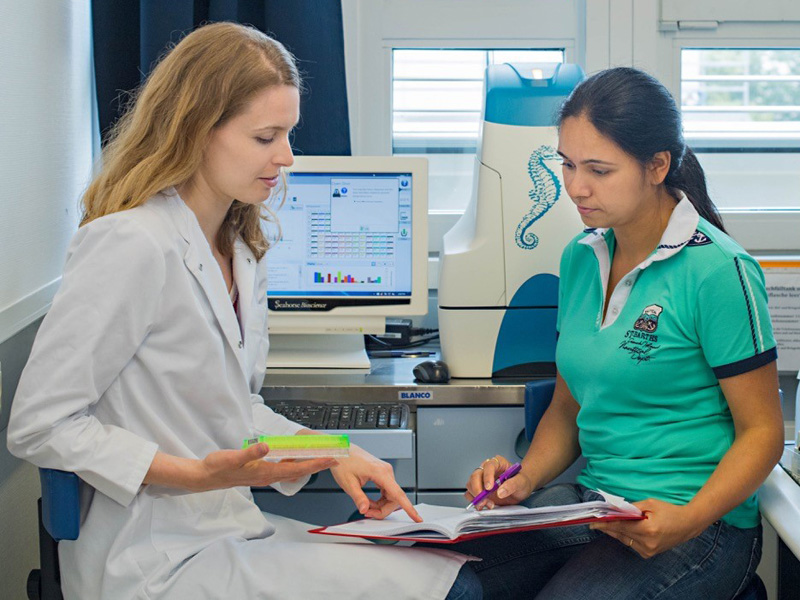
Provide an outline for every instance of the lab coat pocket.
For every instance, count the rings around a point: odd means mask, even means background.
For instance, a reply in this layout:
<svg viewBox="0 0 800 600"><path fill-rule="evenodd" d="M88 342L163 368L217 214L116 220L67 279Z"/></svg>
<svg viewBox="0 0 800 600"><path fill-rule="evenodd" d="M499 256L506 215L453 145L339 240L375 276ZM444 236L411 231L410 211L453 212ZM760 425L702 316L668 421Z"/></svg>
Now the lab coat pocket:
<svg viewBox="0 0 800 600"><path fill-rule="evenodd" d="M178 563L196 554L216 540L231 535L240 533L233 509L231 494L237 494L234 490L227 489L203 492L166 495L154 498L151 525L151 536L153 545L157 551L166 553L171 563Z"/></svg>

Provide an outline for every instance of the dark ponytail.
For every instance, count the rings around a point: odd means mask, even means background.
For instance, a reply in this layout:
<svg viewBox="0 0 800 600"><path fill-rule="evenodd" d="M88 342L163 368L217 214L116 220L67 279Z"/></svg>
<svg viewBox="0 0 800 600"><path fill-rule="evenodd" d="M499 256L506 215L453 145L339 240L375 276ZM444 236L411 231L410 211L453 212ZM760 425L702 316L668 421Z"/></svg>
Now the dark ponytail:
<svg viewBox="0 0 800 600"><path fill-rule="evenodd" d="M700 215L720 230L725 231L720 214L709 196L704 172L694 153L688 146L684 146L684 153L679 164L675 166L676 160L674 154L669 170L665 179L665 185L669 188L682 191L695 207Z"/></svg>
<svg viewBox="0 0 800 600"><path fill-rule="evenodd" d="M664 182L674 196L678 190L684 193L700 215L720 230L725 231L719 212L709 197L704 172L693 152L686 146L682 132L681 115L671 94L658 80L640 70L624 67L620 67L599 72L580 83L561 107L558 120L559 126L565 118L584 115L600 133L610 139L643 165L647 164L657 152L669 151L671 155L670 168Z"/></svg>

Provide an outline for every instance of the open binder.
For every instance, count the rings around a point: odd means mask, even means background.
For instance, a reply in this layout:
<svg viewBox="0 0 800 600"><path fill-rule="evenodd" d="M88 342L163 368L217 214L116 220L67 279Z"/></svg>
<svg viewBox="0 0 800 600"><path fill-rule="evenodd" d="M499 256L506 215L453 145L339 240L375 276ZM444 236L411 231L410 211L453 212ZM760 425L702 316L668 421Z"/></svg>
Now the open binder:
<svg viewBox="0 0 800 600"><path fill-rule="evenodd" d="M530 508L518 505L500 507L490 510L477 511L451 507L422 504L414 506L423 519L423 523L416 523L400 509L383 520L367 519L332 526L310 529L311 533L361 538L450 544L486 536L554 527L558 527L617 520L637 520L645 518L640 510L620 497L600 492L604 501L593 501L567 505Z"/></svg>

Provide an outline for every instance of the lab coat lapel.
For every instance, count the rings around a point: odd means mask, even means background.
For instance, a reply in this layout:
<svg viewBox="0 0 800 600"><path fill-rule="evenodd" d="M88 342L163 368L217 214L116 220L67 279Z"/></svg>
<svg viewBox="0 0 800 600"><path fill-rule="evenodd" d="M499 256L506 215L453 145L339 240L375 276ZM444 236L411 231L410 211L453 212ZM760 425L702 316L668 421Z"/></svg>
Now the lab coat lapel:
<svg viewBox="0 0 800 600"><path fill-rule="evenodd" d="M225 288L225 283L210 247L193 213L182 201L177 199L183 206L185 218L181 233L188 243L184 259L185 265L193 275L204 292L218 323L244 374L246 375L244 349L241 331L233 307L229 293Z"/></svg>
<svg viewBox="0 0 800 600"><path fill-rule="evenodd" d="M253 314L253 307L257 300L254 294L254 289L256 273L256 259L249 247L242 240L237 238L234 246L233 267L233 274L239 293L239 307L245 346L248 344L248 327Z"/></svg>

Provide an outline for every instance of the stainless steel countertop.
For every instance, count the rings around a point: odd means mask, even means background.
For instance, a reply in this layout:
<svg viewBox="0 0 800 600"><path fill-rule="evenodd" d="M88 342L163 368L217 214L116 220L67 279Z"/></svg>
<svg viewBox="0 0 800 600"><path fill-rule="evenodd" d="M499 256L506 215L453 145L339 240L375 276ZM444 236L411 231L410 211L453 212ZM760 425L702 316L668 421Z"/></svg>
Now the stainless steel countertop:
<svg viewBox="0 0 800 600"><path fill-rule="evenodd" d="M415 383L412 370L415 365L425 360L437 360L438 354L427 357L405 358L371 358L371 372L367 374L302 374L270 373L268 369L261 395L268 400L285 400L300 399L324 402L384 403L401 401L412 406L524 406L524 385L527 380L485 379L452 379L446 384ZM415 397L400 397L401 392L412 392Z"/></svg>

